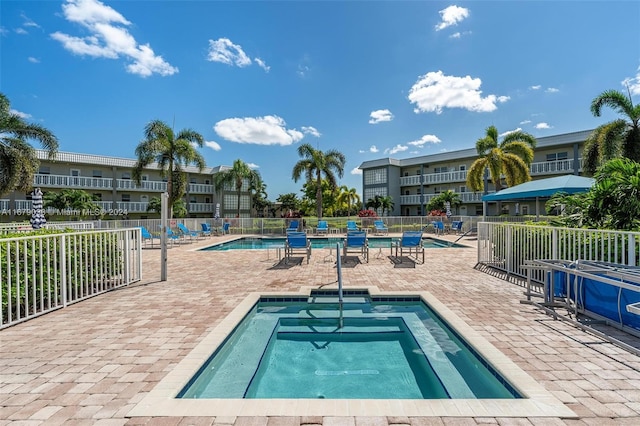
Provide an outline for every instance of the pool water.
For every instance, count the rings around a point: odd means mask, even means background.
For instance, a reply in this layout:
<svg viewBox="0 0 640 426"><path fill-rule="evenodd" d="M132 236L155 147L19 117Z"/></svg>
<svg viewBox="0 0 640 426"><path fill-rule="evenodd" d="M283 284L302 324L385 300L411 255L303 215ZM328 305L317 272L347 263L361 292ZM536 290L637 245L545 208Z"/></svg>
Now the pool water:
<svg viewBox="0 0 640 426"><path fill-rule="evenodd" d="M267 249L271 248L284 247L286 238L268 238L244 237L236 240L226 242L206 247L200 250L207 251L221 251L243 249ZM343 243L345 238L333 237L321 238L314 237L310 239L312 248L334 248L337 243ZM391 248L392 238L389 237L368 237L369 248ZM423 243L425 248L439 248L450 247L448 242L430 238L423 238ZM453 244L452 247L462 247L461 245Z"/></svg>
<svg viewBox="0 0 640 426"><path fill-rule="evenodd" d="M518 392L494 370L417 296L376 298L355 290L346 296L341 310L334 293L318 291L309 298L262 298L179 394L178 398L309 398L350 399L431 399L520 398Z"/></svg>

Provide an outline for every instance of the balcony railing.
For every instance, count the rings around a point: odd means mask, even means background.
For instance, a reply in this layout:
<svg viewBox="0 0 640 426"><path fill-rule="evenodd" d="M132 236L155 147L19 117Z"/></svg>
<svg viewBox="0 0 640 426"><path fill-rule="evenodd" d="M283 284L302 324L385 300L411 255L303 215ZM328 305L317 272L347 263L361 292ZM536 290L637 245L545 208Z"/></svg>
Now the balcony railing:
<svg viewBox="0 0 640 426"><path fill-rule="evenodd" d="M440 194L424 194L424 199L425 200L421 201L421 195L418 194L414 195L404 195L400 197L400 205L420 205L423 201L425 205L433 198ZM473 203L482 202L482 196L485 194L481 192L457 192L457 194L463 203ZM489 191L489 194L496 192L494 191Z"/></svg>
<svg viewBox="0 0 640 426"><path fill-rule="evenodd" d="M400 187L439 184L461 182L466 181L467 171L452 171L448 172L426 174L422 175L422 183L420 175L406 176L400 178ZM531 176L549 174L569 174L574 172L574 159L564 159L566 160L548 161L532 163L530 167L530 172ZM579 159L580 169L582 171L583 162L582 158Z"/></svg>
<svg viewBox="0 0 640 426"><path fill-rule="evenodd" d="M213 194L214 190L214 186L209 184L189 184L188 188L188 192L192 194L197 194L195 193L204 194Z"/></svg>
<svg viewBox="0 0 640 426"><path fill-rule="evenodd" d="M135 181L130 179L116 179L116 188L119 190L146 191L147 192L165 192L167 188L167 183L163 181L158 181L144 180L140 182L140 185L137 185Z"/></svg>
<svg viewBox="0 0 640 426"><path fill-rule="evenodd" d="M111 189L113 185L113 180L109 178L84 177L76 176L41 174L36 174L34 177L34 186L39 187L77 188L104 189Z"/></svg>
<svg viewBox="0 0 640 426"><path fill-rule="evenodd" d="M189 203L188 205L188 209L190 213L213 213L214 211L214 204L212 203Z"/></svg>

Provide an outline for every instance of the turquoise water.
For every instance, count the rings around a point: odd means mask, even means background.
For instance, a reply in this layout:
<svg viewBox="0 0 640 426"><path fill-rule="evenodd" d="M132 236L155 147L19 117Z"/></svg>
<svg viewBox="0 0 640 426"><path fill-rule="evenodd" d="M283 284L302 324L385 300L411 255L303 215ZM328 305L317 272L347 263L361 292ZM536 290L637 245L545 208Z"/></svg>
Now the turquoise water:
<svg viewBox="0 0 640 426"><path fill-rule="evenodd" d="M321 295L314 298L284 301L261 300L180 393L179 398L318 398L341 399L440 399L519 398L518 393L494 371L433 312L418 298L387 298L383 301L372 300L366 294L345 296L342 313L344 326L339 327L340 310L335 297Z"/></svg>
<svg viewBox="0 0 640 426"><path fill-rule="evenodd" d="M221 251L243 249L265 249L279 247L284 247L286 238L266 238L244 237L235 240L206 247L200 250L209 251ZM337 237L311 237L311 242L312 248L334 248L337 243L343 243L345 238ZM391 244L394 239L390 237L369 237L368 239L370 248L390 248ZM423 243L425 248L439 248L448 247L447 241L442 241L430 238L424 238ZM460 245L454 244L453 247L461 247Z"/></svg>

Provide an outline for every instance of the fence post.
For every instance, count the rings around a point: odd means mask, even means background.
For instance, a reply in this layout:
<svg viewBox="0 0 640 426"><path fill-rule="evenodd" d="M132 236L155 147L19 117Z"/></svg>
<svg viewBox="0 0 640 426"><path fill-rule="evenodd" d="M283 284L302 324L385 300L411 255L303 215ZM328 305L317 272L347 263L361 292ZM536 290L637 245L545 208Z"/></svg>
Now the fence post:
<svg viewBox="0 0 640 426"><path fill-rule="evenodd" d="M512 269L513 252L512 247L513 249L512 242L512 225L507 224L506 229L506 233L505 238L506 242L505 247L506 251L505 255L506 259L507 273L508 275L511 273Z"/></svg>
<svg viewBox="0 0 640 426"><path fill-rule="evenodd" d="M636 247L635 239L635 235L633 234L629 234L628 251L628 265L632 266L636 266L636 256L635 245Z"/></svg>
<svg viewBox="0 0 640 426"><path fill-rule="evenodd" d="M552 233L552 238L551 245L552 243L551 251L551 255L552 259L558 259L558 230L553 228Z"/></svg>
<svg viewBox="0 0 640 426"><path fill-rule="evenodd" d="M120 237L124 239L124 264L125 272L124 276L125 284L130 284L130 265L131 247L130 243L131 241L129 237L129 232L125 230L120 232L119 231ZM140 236L141 232L138 228L138 233Z"/></svg>
<svg viewBox="0 0 640 426"><path fill-rule="evenodd" d="M62 234L60 237L60 257L59 255L60 263L61 279L62 303L63 307L67 307L67 271L66 264L67 260L66 255L66 235Z"/></svg>

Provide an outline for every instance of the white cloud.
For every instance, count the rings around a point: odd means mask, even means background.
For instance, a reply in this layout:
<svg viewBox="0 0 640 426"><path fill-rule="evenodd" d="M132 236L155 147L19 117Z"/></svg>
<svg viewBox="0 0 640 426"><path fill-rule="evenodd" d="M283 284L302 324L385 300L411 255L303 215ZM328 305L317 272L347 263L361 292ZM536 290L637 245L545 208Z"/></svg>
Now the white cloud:
<svg viewBox="0 0 640 426"><path fill-rule="evenodd" d="M362 170L357 167L351 170L350 174L355 175L362 175Z"/></svg>
<svg viewBox="0 0 640 426"><path fill-rule="evenodd" d="M541 85L532 85L534 86L530 86L530 90L537 90L541 89Z"/></svg>
<svg viewBox="0 0 640 426"><path fill-rule="evenodd" d="M246 55L241 46L235 44L226 38L221 38L217 40L209 40L209 51L207 59L214 62L220 62L229 65L234 65L240 67L245 67L251 65L252 63L251 59Z"/></svg>
<svg viewBox="0 0 640 426"><path fill-rule="evenodd" d="M270 68L261 58L257 58L257 56L254 60L265 72L269 72Z"/></svg>
<svg viewBox="0 0 640 426"><path fill-rule="evenodd" d="M404 145L397 144L396 146L392 148L388 148L383 151L385 152L383 153L392 155L396 153L401 152L408 150L408 146Z"/></svg>
<svg viewBox="0 0 640 426"><path fill-rule="evenodd" d="M9 30L4 27L0 26L0 35L4 36L9 34Z"/></svg>
<svg viewBox="0 0 640 426"><path fill-rule="evenodd" d="M516 128L516 129L503 132L502 134L499 134L499 137L505 137L505 136L515 132L522 131L522 128Z"/></svg>
<svg viewBox="0 0 640 426"><path fill-rule="evenodd" d="M628 88L632 96L633 95L640 95L640 66L637 71L637 73L635 77L627 78L626 79L622 81L622 85L626 88Z"/></svg>
<svg viewBox="0 0 640 426"><path fill-rule="evenodd" d="M214 150L215 151L219 151L222 149L220 145L217 142L213 141L205 141L203 145Z"/></svg>
<svg viewBox="0 0 640 426"><path fill-rule="evenodd" d="M290 145L303 139L304 134L296 129L287 129L285 121L281 118L277 116L266 116L262 117L232 118L222 120L214 125L214 130L219 136L232 142L265 145Z"/></svg>
<svg viewBox="0 0 640 426"><path fill-rule="evenodd" d="M510 98L509 96L498 96L496 100L500 103L504 103L511 99Z"/></svg>
<svg viewBox="0 0 640 426"><path fill-rule="evenodd" d="M9 110L10 114L14 114L18 116L23 119L29 119L33 117L30 114L24 113L20 111L12 109Z"/></svg>
<svg viewBox="0 0 640 426"><path fill-rule="evenodd" d="M545 90L546 93L558 93L560 90L556 88L550 87Z"/></svg>
<svg viewBox="0 0 640 426"><path fill-rule="evenodd" d="M376 124L380 122L384 122L393 120L394 116L388 109L384 109L382 110L376 110L371 112L370 115L371 119L369 121L370 124Z"/></svg>
<svg viewBox="0 0 640 426"><path fill-rule="evenodd" d="M41 28L40 25L39 25L28 17L23 13L21 13L21 17L22 17L24 21L23 25L24 27L28 27Z"/></svg>
<svg viewBox="0 0 640 426"><path fill-rule="evenodd" d="M34 57L28 57L27 60L32 63L40 63L40 60Z"/></svg>
<svg viewBox="0 0 640 426"><path fill-rule="evenodd" d="M531 120L524 120L519 123L520 124L522 125L531 123Z"/></svg>
<svg viewBox="0 0 640 426"><path fill-rule="evenodd" d="M15 32L20 35L26 35L30 33L23 28L18 28L14 30L16 31Z"/></svg>
<svg viewBox="0 0 640 426"><path fill-rule="evenodd" d="M369 150L371 153L375 153L379 152L379 149L374 145L372 145L369 149Z"/></svg>
<svg viewBox="0 0 640 426"><path fill-rule="evenodd" d="M139 45L125 27L132 24L122 16L119 12L97 0L68 0L63 6L64 17L69 21L77 23L84 27L90 34L83 37L78 37L58 32L51 33L51 37L61 43L63 47L74 54L113 59L122 57L127 58L132 62L126 66L127 72L145 77L157 74L164 76L172 75L178 72L178 68L172 66L160 56L156 55L148 44Z"/></svg>
<svg viewBox="0 0 640 426"><path fill-rule="evenodd" d="M442 21L435 26L436 31L439 31L453 25L457 25L457 24L465 19L469 16L469 9L453 5L439 11L440 16L441 14Z"/></svg>
<svg viewBox="0 0 640 426"><path fill-rule="evenodd" d="M433 135L424 135L419 139L414 141L408 142L408 145L416 146L418 147L422 147L426 144L437 144L441 142L441 141L437 136Z"/></svg>
<svg viewBox="0 0 640 426"><path fill-rule="evenodd" d="M551 127L548 123L544 122L541 122L533 126L537 129L550 129Z"/></svg>
<svg viewBox="0 0 640 426"><path fill-rule="evenodd" d="M315 137L320 137L321 135L321 133L315 128L311 126L302 126L301 129L304 134L309 134Z"/></svg>
<svg viewBox="0 0 640 426"><path fill-rule="evenodd" d="M260 168L260 166L254 163L247 163L247 165L249 168L254 170Z"/></svg>
<svg viewBox="0 0 640 426"><path fill-rule="evenodd" d="M482 83L479 78L447 76L440 71L428 73L420 77L410 90L408 98L415 105L414 112L431 112L442 113L442 108L461 108L476 112L490 112L497 109L496 104L498 100L495 94L483 97L480 88Z"/></svg>

